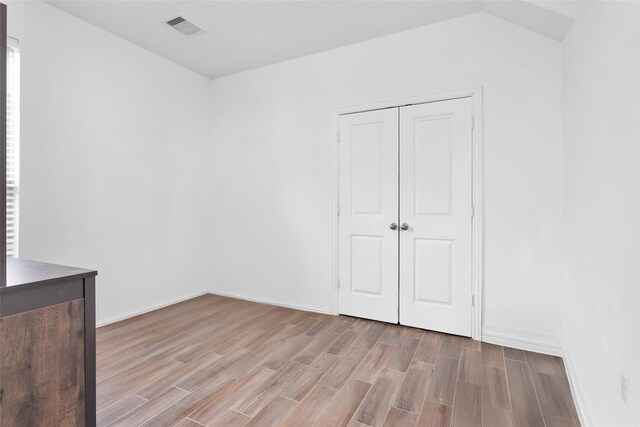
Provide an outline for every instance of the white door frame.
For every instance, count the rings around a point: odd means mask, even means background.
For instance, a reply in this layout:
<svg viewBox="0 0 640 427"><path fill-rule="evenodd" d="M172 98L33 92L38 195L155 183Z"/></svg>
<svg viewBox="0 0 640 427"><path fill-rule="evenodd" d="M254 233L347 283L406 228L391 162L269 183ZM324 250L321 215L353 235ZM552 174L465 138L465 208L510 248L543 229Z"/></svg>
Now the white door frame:
<svg viewBox="0 0 640 427"><path fill-rule="evenodd" d="M339 231L338 227L339 191L339 115L389 108L471 97L474 124L472 132L473 150L472 174L473 178L472 194L474 214L472 220L472 293L473 297L472 332L472 339L482 341L483 286L484 282L484 231L483 208L483 169L482 110L482 86L474 88L445 93L385 101L376 103L339 109L334 111L334 133L336 137L333 144L334 148L333 175L333 201L334 211L332 216L333 232L333 281L332 286L333 314L338 315L338 257Z"/></svg>

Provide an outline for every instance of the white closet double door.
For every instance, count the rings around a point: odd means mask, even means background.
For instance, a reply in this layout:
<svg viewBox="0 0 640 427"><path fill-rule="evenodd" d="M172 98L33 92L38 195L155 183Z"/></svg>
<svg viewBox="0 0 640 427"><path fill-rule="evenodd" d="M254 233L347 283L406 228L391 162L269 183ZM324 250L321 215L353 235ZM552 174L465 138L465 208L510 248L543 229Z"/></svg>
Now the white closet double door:
<svg viewBox="0 0 640 427"><path fill-rule="evenodd" d="M472 113L470 98L457 99L351 114L340 116L339 259L339 313L466 336L471 336L472 304Z"/></svg>

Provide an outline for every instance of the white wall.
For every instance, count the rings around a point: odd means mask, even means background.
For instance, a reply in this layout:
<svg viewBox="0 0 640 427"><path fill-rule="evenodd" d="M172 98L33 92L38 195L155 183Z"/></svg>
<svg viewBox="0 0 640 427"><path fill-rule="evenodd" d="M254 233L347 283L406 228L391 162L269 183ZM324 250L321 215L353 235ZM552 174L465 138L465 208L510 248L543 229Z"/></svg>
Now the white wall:
<svg viewBox="0 0 640 427"><path fill-rule="evenodd" d="M101 321L209 289L327 311L332 309L332 253L334 110L348 106L484 86L486 260L485 281L485 326L559 337L559 308L556 296L561 275L560 232L562 214L561 77L561 44L487 14L480 13L215 80L209 81L39 1L10 3L10 34L22 42L22 120L21 257L98 268L98 316Z"/></svg>
<svg viewBox="0 0 640 427"><path fill-rule="evenodd" d="M640 25L640 2L579 2L577 18L564 43L564 179L566 262L564 272L563 335L566 343L565 350L574 372L582 405L593 426L625 426L638 425L640 418L640 312L637 305L640 300ZM620 373L626 374L631 380L631 400L625 405L620 398Z"/></svg>
<svg viewBox="0 0 640 427"><path fill-rule="evenodd" d="M205 162L208 128L208 80L196 74L41 2L9 2L9 35L20 40L22 65L21 206L20 257L97 269L97 316L100 321L149 306L160 304L204 290L205 268L211 265L201 233L208 221L204 214Z"/></svg>
<svg viewBox="0 0 640 427"><path fill-rule="evenodd" d="M559 290L561 274L562 170L561 44L482 12L425 27L214 80L211 85L212 175L207 196L212 223L211 234L212 290L328 310L332 310L332 218L336 212L333 203L334 109L380 101L484 86L485 230L486 234L485 325L493 330L503 328L558 337L559 333Z"/></svg>

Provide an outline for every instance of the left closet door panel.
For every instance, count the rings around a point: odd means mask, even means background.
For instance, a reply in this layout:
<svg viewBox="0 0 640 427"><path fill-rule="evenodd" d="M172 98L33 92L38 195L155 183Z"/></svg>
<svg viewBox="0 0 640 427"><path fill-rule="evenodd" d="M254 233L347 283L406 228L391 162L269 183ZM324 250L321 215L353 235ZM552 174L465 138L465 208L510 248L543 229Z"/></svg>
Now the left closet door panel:
<svg viewBox="0 0 640 427"><path fill-rule="evenodd" d="M398 108L381 110L340 116L340 174L339 197L340 204L339 227L339 313L394 323L398 321Z"/></svg>

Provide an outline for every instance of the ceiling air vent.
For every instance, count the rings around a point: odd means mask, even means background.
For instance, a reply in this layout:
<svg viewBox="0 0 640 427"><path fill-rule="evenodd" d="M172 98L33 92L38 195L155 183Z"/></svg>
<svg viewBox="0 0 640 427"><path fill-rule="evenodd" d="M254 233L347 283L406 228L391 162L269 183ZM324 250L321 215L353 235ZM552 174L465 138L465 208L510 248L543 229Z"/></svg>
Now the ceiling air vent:
<svg viewBox="0 0 640 427"><path fill-rule="evenodd" d="M197 26L193 23L189 21L182 17L178 16L178 17L172 19L166 22L169 25L175 29L183 34L188 36L196 34L203 30Z"/></svg>

